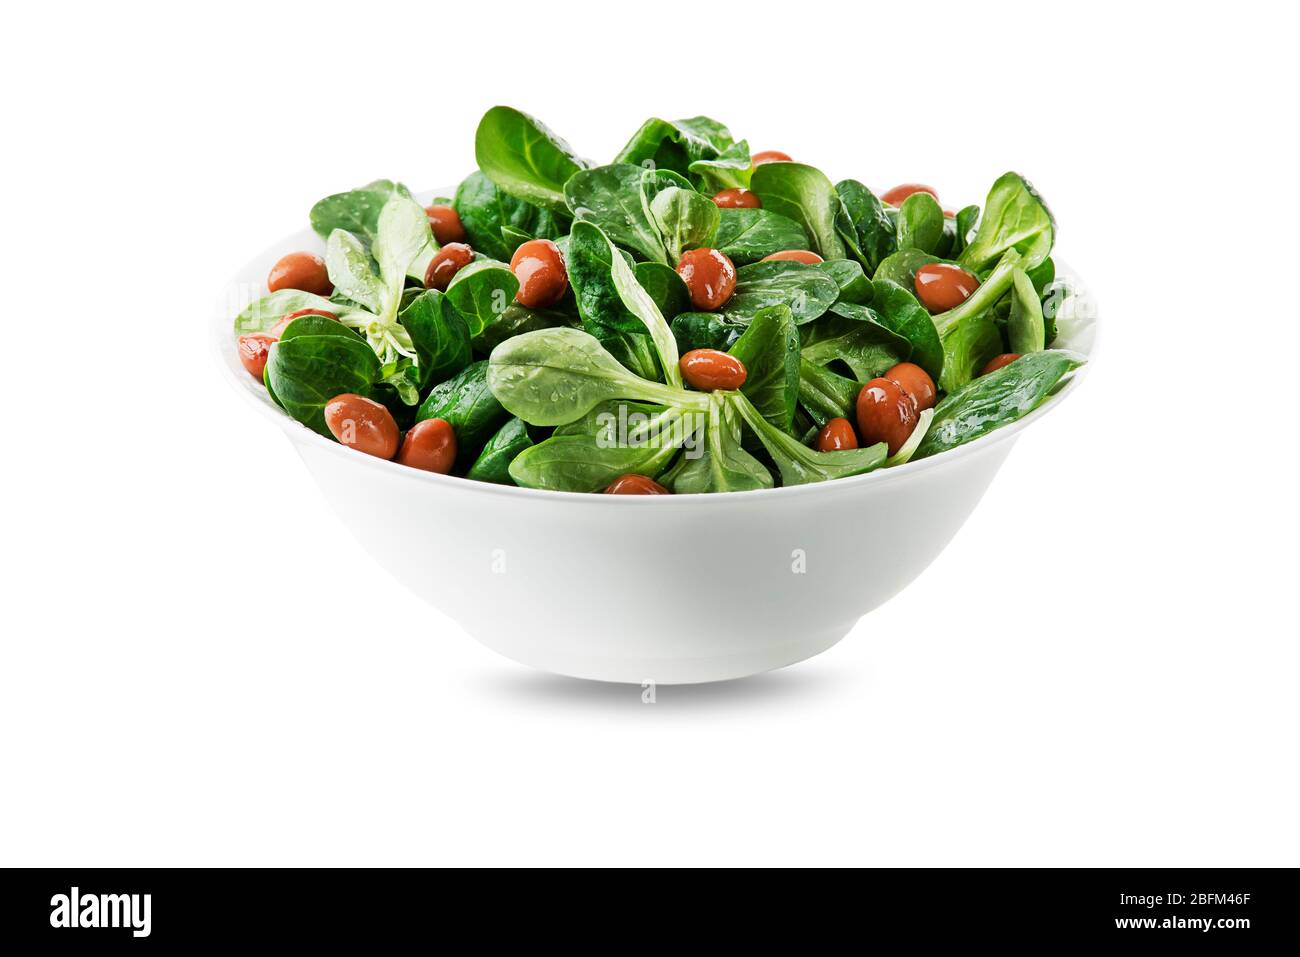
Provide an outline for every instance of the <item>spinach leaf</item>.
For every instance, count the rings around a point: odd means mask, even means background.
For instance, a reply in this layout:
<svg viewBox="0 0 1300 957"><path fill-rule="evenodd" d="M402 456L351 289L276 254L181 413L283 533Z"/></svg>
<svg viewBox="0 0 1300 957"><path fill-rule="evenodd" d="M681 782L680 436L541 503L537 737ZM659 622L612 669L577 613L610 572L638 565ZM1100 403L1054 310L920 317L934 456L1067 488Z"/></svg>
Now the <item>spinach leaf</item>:
<svg viewBox="0 0 1300 957"><path fill-rule="evenodd" d="M489 353L503 341L523 333L549 328L578 325L578 317L557 309L531 310L515 302L511 302L502 313L489 321L477 336L472 337L471 344L478 352Z"/></svg>
<svg viewBox="0 0 1300 957"><path fill-rule="evenodd" d="M777 305L789 306L797 324L808 323L822 315L839 297L839 288L835 281L816 266L789 261L766 261L743 266L737 270L737 283L733 296L722 306L722 314L728 322L742 324L750 322L760 310Z"/></svg>
<svg viewBox="0 0 1300 957"><path fill-rule="evenodd" d="M749 188L752 170L749 146L747 142L743 140L733 144L718 154L716 158L695 160L689 164L689 172L698 179L703 188L716 192L731 188Z"/></svg>
<svg viewBox="0 0 1300 957"><path fill-rule="evenodd" d="M267 332L288 313L311 308L337 313L339 308L332 300L315 294L293 289L281 289L257 300L243 309L235 318L234 325L236 333L241 335Z"/></svg>
<svg viewBox="0 0 1300 957"><path fill-rule="evenodd" d="M922 266L941 261L936 257L916 248L906 248L893 253L880 263L873 277L873 282L879 279L886 279L910 291L915 289L915 272Z"/></svg>
<svg viewBox="0 0 1300 957"><path fill-rule="evenodd" d="M1083 358L1067 351L1034 351L997 371L980 377L949 395L936 406L934 420L913 457L919 459L960 446L1022 417L1038 407L1066 374L1083 364Z"/></svg>
<svg viewBox="0 0 1300 957"><path fill-rule="evenodd" d="M1041 351L1045 348L1045 330L1044 317L1040 295L1029 276L1020 268L1013 271L1010 311L1006 329L1011 353L1024 354Z"/></svg>
<svg viewBox="0 0 1300 957"><path fill-rule="evenodd" d="M391 313L396 314L410 264L427 248L437 249L425 209L409 197L401 194L392 196L380 211L376 234L371 251L379 267L379 275L387 286L386 305L391 304Z"/></svg>
<svg viewBox="0 0 1300 957"><path fill-rule="evenodd" d="M953 242L945 256L954 259L959 256L968 244L971 233L975 226L980 214L980 207L976 205L970 205L959 210L953 220Z"/></svg>
<svg viewBox="0 0 1300 957"><path fill-rule="evenodd" d="M514 459L524 450L533 446L526 424L518 417L511 417L491 438L466 474L466 478L500 484L515 484L509 472L509 468Z"/></svg>
<svg viewBox="0 0 1300 957"><path fill-rule="evenodd" d="M738 266L756 262L774 253L791 249L807 249L810 241L798 223L787 217L765 209L720 209L718 227L714 239L714 245Z"/></svg>
<svg viewBox="0 0 1300 957"><path fill-rule="evenodd" d="M944 359L943 346L937 329L929 313L917 300L910 291L887 279L873 281L874 296L871 308L877 320L887 328L906 339L911 345L911 361L921 366L937 383L941 375Z"/></svg>
<svg viewBox="0 0 1300 957"><path fill-rule="evenodd" d="M690 433L689 416L680 408L620 402L602 404L578 420L556 429L552 437L520 453L510 466L510 476L521 486L564 491L600 492L621 475L634 473L655 477L666 468Z"/></svg>
<svg viewBox="0 0 1300 957"><path fill-rule="evenodd" d="M686 249L711 246L719 224L719 209L713 201L692 189L670 187L656 194L650 205L651 217L661 236L671 263L677 263Z"/></svg>
<svg viewBox="0 0 1300 957"><path fill-rule="evenodd" d="M867 305L871 303L873 295L872 281L866 277L863 267L858 261L849 259L827 260L816 267L835 280L839 288L839 295L837 301Z"/></svg>
<svg viewBox="0 0 1300 957"><path fill-rule="evenodd" d="M798 398L800 378L800 335L789 307L781 305L760 310L744 332L729 351L745 365L748 376L740 389L768 421L781 430L788 431L791 426Z"/></svg>
<svg viewBox="0 0 1300 957"><path fill-rule="evenodd" d="M487 359L470 364L454 377L435 386L420 406L416 416L417 421L437 418L445 420L453 427L457 442L457 464L472 462L488 440L510 416L489 387Z"/></svg>
<svg viewBox="0 0 1300 957"><path fill-rule="evenodd" d="M966 317L946 331L942 338L944 350L944 365L938 384L947 392L954 392L976 377L988 361L1003 351L1001 335L989 312Z"/></svg>
<svg viewBox="0 0 1300 957"><path fill-rule="evenodd" d="M384 310L387 294L386 285L373 270L369 253L356 236L343 230L334 230L327 239L325 260L328 274L335 287L337 293L377 314Z"/></svg>
<svg viewBox="0 0 1300 957"><path fill-rule="evenodd" d="M282 341L300 336L325 335L332 335L341 336L359 341L364 341L362 337L354 330L333 319L312 315L298 317L288 324L282 331L279 338Z"/></svg>
<svg viewBox="0 0 1300 957"><path fill-rule="evenodd" d="M945 220L942 208L934 196L927 192L917 192L907 197L899 209L896 226L897 244L898 249L915 248L932 254L936 252L943 237Z"/></svg>
<svg viewBox="0 0 1300 957"><path fill-rule="evenodd" d="M680 313L672 322L671 327L681 355L694 349L705 348L726 351L736 342L745 330L745 325L730 322L715 313L699 312Z"/></svg>
<svg viewBox="0 0 1300 957"><path fill-rule="evenodd" d="M643 262L635 264L634 275L636 280L645 290L665 319L670 322L679 314L689 309L691 304L687 287L675 270L668 266L657 262Z"/></svg>
<svg viewBox="0 0 1300 957"><path fill-rule="evenodd" d="M776 465L784 486L813 483L861 474L882 466L887 458L887 446L884 442L861 448L828 452L820 452L810 448L795 438L775 427L760 414L743 393L732 392L726 394L728 403L736 408L743 420L755 433Z"/></svg>
<svg viewBox="0 0 1300 957"><path fill-rule="evenodd" d="M496 322L514 300L520 283L507 265L493 260L483 259L474 261L457 272L446 288L446 297L467 324L471 337L479 336L487 326Z"/></svg>
<svg viewBox="0 0 1300 957"><path fill-rule="evenodd" d="M809 236L814 250L825 259L845 259L846 251L838 231L838 224L842 222L843 208L838 194L826 176L815 168L797 163L782 162L763 164L753 171L750 188L760 197L764 208L795 220Z"/></svg>
<svg viewBox="0 0 1300 957"><path fill-rule="evenodd" d="M658 229L652 219L649 205L642 188L643 174L654 172L631 164L616 164L578 172L564 184L564 194L576 221L594 223L613 241L645 259L668 264L668 254Z"/></svg>
<svg viewBox="0 0 1300 957"><path fill-rule="evenodd" d="M399 315L399 321L407 331L416 351L418 375L417 383L420 390L427 388L431 383L440 382L462 371L471 361L470 331L460 312L453 307L443 293L431 289L421 292Z"/></svg>
<svg viewBox="0 0 1300 957"><path fill-rule="evenodd" d="M477 252L491 259L508 262L519 245L532 238L555 238L562 233L556 215L501 191L482 171L476 171L459 184L453 205L459 215L470 245Z"/></svg>
<svg viewBox="0 0 1300 957"><path fill-rule="evenodd" d="M1016 250L1023 258L1022 267L1028 269L1038 265L1049 255L1053 245L1055 224L1051 213L1031 185L1017 173L1008 172L995 181L986 200L984 216L972 241L960 254L958 261L963 268L979 273L997 261L1009 250Z"/></svg>
<svg viewBox="0 0 1300 957"><path fill-rule="evenodd" d="M611 355L634 374L646 379L659 379L659 371L649 329L623 302L613 278L614 259L622 260L622 254L595 225L579 221L571 234L566 262L569 280L585 330L601 342Z"/></svg>
<svg viewBox="0 0 1300 957"><path fill-rule="evenodd" d="M837 229L851 253L873 276L880 263L897 250L896 228L885 211L883 204L866 186L856 180L845 180L835 185L835 189L842 202L842 214L837 220Z"/></svg>
<svg viewBox="0 0 1300 957"><path fill-rule="evenodd" d="M488 366L488 382L493 393L511 413L534 425L561 425L583 416L603 400L621 398L701 409L707 397L638 377L626 369L590 334L576 329L554 328L525 333L501 343L493 350Z"/></svg>
<svg viewBox="0 0 1300 957"><path fill-rule="evenodd" d="M909 358L912 350L910 342L880 323L871 308L840 302L832 308L832 315L826 317L809 330L811 334L802 350L802 357L822 367L838 361L848 366L859 381L866 381L879 376L896 364Z"/></svg>
<svg viewBox="0 0 1300 957"><path fill-rule="evenodd" d="M754 490L774 487L774 482L768 468L742 447L740 420L732 403L726 401L723 393L709 393L707 397L708 420L703 453L694 458L683 457L665 479L676 494ZM759 414L758 419L766 423Z"/></svg>
<svg viewBox="0 0 1300 957"><path fill-rule="evenodd" d="M377 180L360 188L326 197L315 204L310 213L310 220L313 230L325 240L335 229L341 229L357 236L367 244L373 243L377 233L380 212L389 199L396 193L411 199L411 193L404 185L388 180Z"/></svg>
<svg viewBox="0 0 1300 957"><path fill-rule="evenodd" d="M732 144L731 133L725 126L703 115L693 119L674 122L653 118L646 120L614 158L614 163L631 163L646 169L670 169L685 176L692 162L699 159L712 159Z"/></svg>
<svg viewBox="0 0 1300 957"><path fill-rule="evenodd" d="M497 106L488 110L480 121L475 138L476 162L481 171L502 190L533 205L562 214L566 213L564 186L567 180L585 166L566 143L533 117L505 106Z"/></svg>
<svg viewBox="0 0 1300 957"><path fill-rule="evenodd" d="M801 357L800 364L799 400L820 429L830 419L838 417L852 418L862 383L847 378Z"/></svg>
<svg viewBox="0 0 1300 957"><path fill-rule="evenodd" d="M967 318L990 311L1011 288L1014 271L1024 265L1021 256L1015 250L1008 250L994 269L971 295L956 307L934 316L933 321L941 336L946 339L949 331Z"/></svg>
<svg viewBox="0 0 1300 957"><path fill-rule="evenodd" d="M293 418L325 436L332 436L324 420L323 407L335 396L345 393L368 395L380 376L380 363L373 350L357 337L331 334L299 336L277 342L271 346L266 369L266 380L278 403Z"/></svg>

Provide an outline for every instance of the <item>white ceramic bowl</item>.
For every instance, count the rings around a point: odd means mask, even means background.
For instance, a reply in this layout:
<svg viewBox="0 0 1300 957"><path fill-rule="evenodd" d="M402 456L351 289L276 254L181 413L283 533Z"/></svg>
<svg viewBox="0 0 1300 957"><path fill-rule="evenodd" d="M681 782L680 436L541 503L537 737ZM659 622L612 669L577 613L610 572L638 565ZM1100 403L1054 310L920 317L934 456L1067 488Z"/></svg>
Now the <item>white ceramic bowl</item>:
<svg viewBox="0 0 1300 957"><path fill-rule="evenodd" d="M693 683L741 677L806 659L836 644L861 617L900 591L936 558L975 507L1023 429L1040 419L1077 386L1086 365L1041 407L1020 421L957 449L914 463L827 483L738 493L644 497L549 492L483 483L419 471L351 451L286 417L238 362L232 318L245 304L264 294L269 267L286 251L324 249L319 237L307 229L293 234L249 262L230 285L210 328L213 346L234 387L283 429L346 526L382 566L484 644L510 658L547 671L610 682ZM1070 308L1087 302L1079 282L1058 264L1058 273L1077 293L1060 314L1058 346L1090 354L1095 335L1095 310Z"/></svg>

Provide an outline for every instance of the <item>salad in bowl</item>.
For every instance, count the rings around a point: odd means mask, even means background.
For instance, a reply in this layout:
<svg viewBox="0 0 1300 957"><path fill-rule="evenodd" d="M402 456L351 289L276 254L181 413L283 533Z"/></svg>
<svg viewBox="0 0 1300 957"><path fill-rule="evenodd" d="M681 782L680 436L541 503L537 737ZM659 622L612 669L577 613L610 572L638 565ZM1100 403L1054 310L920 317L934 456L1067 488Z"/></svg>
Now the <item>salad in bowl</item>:
<svg viewBox="0 0 1300 957"><path fill-rule="evenodd" d="M983 205L947 210L931 187L909 183L877 194L855 178L834 182L815 167L773 150L756 152L711 118L646 121L608 164L586 161L541 123L516 109L488 109L475 133L477 168L450 194L423 203L401 184L386 179L326 197L312 207L309 222L325 249L289 251L269 269L266 293L237 313L230 348L287 418L362 455L471 481L561 492L660 495L750 491L842 479L942 455L1023 418L1044 403L1085 358L1057 345L1056 315L1066 292L1052 260L1056 223L1040 195L1023 176L1009 171L994 182Z"/></svg>

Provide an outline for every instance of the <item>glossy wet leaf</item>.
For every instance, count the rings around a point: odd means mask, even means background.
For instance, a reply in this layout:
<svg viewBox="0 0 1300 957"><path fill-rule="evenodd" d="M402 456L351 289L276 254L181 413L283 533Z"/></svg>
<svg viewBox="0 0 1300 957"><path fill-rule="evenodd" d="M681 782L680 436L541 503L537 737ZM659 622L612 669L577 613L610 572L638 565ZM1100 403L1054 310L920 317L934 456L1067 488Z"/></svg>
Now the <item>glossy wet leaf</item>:
<svg viewBox="0 0 1300 957"><path fill-rule="evenodd" d="M567 213L564 192L564 184L585 165L566 143L539 121L525 113L505 106L496 106L486 112L480 122L475 135L475 152L477 164L481 171L502 190L533 205L563 214Z"/></svg>
<svg viewBox="0 0 1300 957"><path fill-rule="evenodd" d="M714 240L715 247L726 255L738 266L756 262L772 254L791 249L808 249L810 244L807 235L796 221L766 209L730 208L720 210L718 228Z"/></svg>
<svg viewBox="0 0 1300 957"><path fill-rule="evenodd" d="M750 188L761 198L763 208L788 217L798 223L808 236L813 250L826 259L845 259L846 251L837 229L843 209L838 193L824 174L813 167L797 163L780 162L763 164L753 171Z"/></svg>

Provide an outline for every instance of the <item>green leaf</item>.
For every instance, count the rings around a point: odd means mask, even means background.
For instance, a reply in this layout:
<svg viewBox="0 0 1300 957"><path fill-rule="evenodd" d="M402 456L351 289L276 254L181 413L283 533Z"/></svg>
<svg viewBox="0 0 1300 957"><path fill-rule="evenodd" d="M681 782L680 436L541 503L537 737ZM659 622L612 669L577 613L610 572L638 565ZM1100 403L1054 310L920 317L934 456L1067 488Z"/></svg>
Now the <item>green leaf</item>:
<svg viewBox="0 0 1300 957"><path fill-rule="evenodd" d="M466 178L457 189L453 204L465 229L469 245L478 253L491 259L508 262L519 245L531 238L555 238L555 217L549 212L502 191L481 171L476 171Z"/></svg>
<svg viewBox="0 0 1300 957"><path fill-rule="evenodd" d="M377 232L380 212L391 197L395 195L412 196L404 185L390 180L377 180L363 187L326 197L315 204L310 213L310 220L313 230L324 239L335 229L342 229L359 237L367 244L373 243Z"/></svg>
<svg viewBox="0 0 1300 957"><path fill-rule="evenodd" d="M500 189L531 204L560 213L567 212L563 187L570 177L584 167L568 145L533 117L509 107L497 106L488 110L480 121L475 138L476 164Z"/></svg>
<svg viewBox="0 0 1300 957"><path fill-rule="evenodd" d="M730 208L719 210L719 224L713 244L738 266L756 262L774 253L792 249L807 249L809 245L808 237L799 224L790 218L765 209Z"/></svg>
<svg viewBox="0 0 1300 957"><path fill-rule="evenodd" d="M660 234L652 219L648 203L642 191L642 177L647 171L638 166L626 164L616 164L578 172L565 183L564 193L575 220L595 224L613 241L645 259L668 264L668 254Z"/></svg>
<svg viewBox="0 0 1300 957"><path fill-rule="evenodd" d="M838 417L852 418L855 410L856 400L862 387L861 383L840 375L801 357L800 366L799 400L819 428L831 419Z"/></svg>
<svg viewBox="0 0 1300 957"><path fill-rule="evenodd" d="M719 220L719 209L712 200L691 189L671 187L658 193L651 203L651 217L661 236L671 263L677 263L686 249L710 247L717 231Z"/></svg>
<svg viewBox="0 0 1300 957"><path fill-rule="evenodd" d="M834 280L839 288L838 301L866 305L872 303L873 293L872 281L867 278L862 265L857 260L844 259L826 261L815 266Z"/></svg>
<svg viewBox="0 0 1300 957"><path fill-rule="evenodd" d="M863 448L825 452L816 451L769 423L741 392L725 393L728 403L734 406L747 425L753 430L777 466L784 486L799 485L842 478L865 473L883 465L887 457L887 446L884 442Z"/></svg>
<svg viewBox="0 0 1300 957"><path fill-rule="evenodd" d="M533 445L525 423L517 417L511 417L491 438L467 473L466 478L500 484L515 484L509 472L510 465L521 452Z"/></svg>
<svg viewBox="0 0 1300 957"><path fill-rule="evenodd" d="M927 192L917 192L907 197L899 209L896 226L897 234L897 245L898 249L915 248L927 253L935 253L943 237L945 220L942 208L934 196Z"/></svg>
<svg viewBox="0 0 1300 957"><path fill-rule="evenodd" d="M844 180L837 184L835 189L842 202L842 214L837 220L837 228L851 254L874 276L878 265L897 249L896 228L886 213L883 204L867 187L855 180Z"/></svg>
<svg viewBox="0 0 1300 957"><path fill-rule="evenodd" d="M492 391L511 413L534 425L561 425L581 417L601 402L611 399L622 398L672 405L700 405L704 397L637 377L626 369L590 334L576 329L556 328L526 333L503 342L493 350L488 367L488 382Z"/></svg>
<svg viewBox="0 0 1300 957"><path fill-rule="evenodd" d="M619 402L604 403L573 423L557 428L552 437L524 451L511 463L510 474L517 484L527 487L579 492L600 492L621 475L632 473L656 477L666 468L689 433L691 414L674 407Z"/></svg>
<svg viewBox="0 0 1300 957"><path fill-rule="evenodd" d="M646 380L660 378L654 345L648 327L623 301L613 276L614 260L624 263L622 255L608 240L597 226L579 221L571 234L566 261L568 274L584 329L598 340L627 369Z"/></svg>
<svg viewBox="0 0 1300 957"><path fill-rule="evenodd" d="M436 382L440 382L462 371L472 361L469 329L462 315L452 307L443 293L431 289L420 293L399 315L399 320L410 336L417 353L417 367L419 371L419 387L423 389Z"/></svg>
<svg viewBox="0 0 1300 957"><path fill-rule="evenodd" d="M489 353L502 342L517 335L543 329L578 325L579 317L557 309L531 310L515 302L508 305L503 313L490 321L477 336L472 337L471 342L474 349L483 353Z"/></svg>
<svg viewBox="0 0 1300 957"><path fill-rule="evenodd" d="M880 263L873 277L873 282L883 279L891 281L909 291L914 291L915 273L923 266L941 261L936 257L917 248L906 248L893 253Z"/></svg>
<svg viewBox="0 0 1300 957"><path fill-rule="evenodd" d="M822 367L837 361L845 363L859 381L866 381L879 376L896 364L909 358L912 350L910 342L880 323L872 309L848 303L837 303L832 310L833 314L820 321L809 337L802 351L802 357Z"/></svg>
<svg viewBox="0 0 1300 957"><path fill-rule="evenodd" d="M755 169L751 178L751 189L760 197L764 208L792 219L801 226L811 240L813 249L825 259L845 259L846 251L837 229L837 223L843 214L839 195L824 174L812 167L796 163L782 162L764 164Z"/></svg>
<svg viewBox="0 0 1300 957"><path fill-rule="evenodd" d="M363 341L353 336L332 334L294 337L276 342L270 349L266 373L267 382L281 407L293 418L325 436L332 436L324 420L323 407L336 396L346 393L368 395L380 376L380 363L372 349Z"/></svg>
<svg viewBox="0 0 1300 957"><path fill-rule="evenodd" d="M1041 351L1045 348L1045 330L1044 317L1040 295L1027 273L1017 268L1013 273L1010 314L1007 325L1007 334L1011 352L1024 354Z"/></svg>
<svg viewBox="0 0 1300 957"><path fill-rule="evenodd" d="M984 215L974 238L958 257L959 264L968 270L980 273L997 261L1009 250L1016 250L1022 257L1021 268L1030 269L1042 262L1050 253L1053 245L1055 224L1050 211L1030 183L1017 173L1008 172L995 181L987 197Z"/></svg>
<svg viewBox="0 0 1300 957"><path fill-rule="evenodd" d="M1072 353L1052 350L1031 353L992 373L982 376L950 394L936 406L934 419L913 458L920 459L962 445L1021 418L1041 405L1064 376L1084 363L1083 358Z"/></svg>
<svg viewBox="0 0 1300 957"><path fill-rule="evenodd" d="M330 299L315 294L293 289L281 289L259 299L243 309L234 320L235 333L242 335L267 332L287 314L305 309L319 309L337 314L340 310L338 305Z"/></svg>
<svg viewBox="0 0 1300 957"><path fill-rule="evenodd" d="M675 270L664 264L653 262L643 262L635 264L634 275L636 280L647 292L666 321L670 322L679 314L689 309L691 304L687 287Z"/></svg>
<svg viewBox="0 0 1300 957"><path fill-rule="evenodd" d="M519 288L519 282L511 270L503 263L485 259L474 261L457 272L448 285L446 295L451 304L465 318L471 337L479 336L487 326L496 322L515 299Z"/></svg>
<svg viewBox="0 0 1300 957"><path fill-rule="evenodd" d="M328 275L337 293L361 305L377 315L383 312L388 294L385 284L374 271L369 253L357 237L348 232L336 228L327 239L325 261Z"/></svg>
<svg viewBox="0 0 1300 957"><path fill-rule="evenodd" d="M944 355L943 371L938 383L942 389L951 393L970 382L991 359L1002 352L1002 338L990 314L983 313L966 317L946 332L943 337Z"/></svg>
<svg viewBox="0 0 1300 957"><path fill-rule="evenodd" d="M767 261L740 267L737 271L737 283L733 296L722 306L722 313L728 322L746 324L761 310L776 305L784 305L790 308L796 323L801 325L820 317L839 297L839 288L834 279L815 266L791 261Z"/></svg>
<svg viewBox="0 0 1300 957"><path fill-rule="evenodd" d="M721 393L709 393L707 404L708 420L703 451L695 457L684 456L665 479L676 494L754 490L771 488L774 483L771 474L762 463L742 447L740 421L732 405L724 400Z"/></svg>
<svg viewBox="0 0 1300 957"><path fill-rule="evenodd" d="M800 335L789 307L780 305L760 310L729 352L746 366L747 376L741 390L768 421L781 430L788 431L792 423L799 392L800 376Z"/></svg>
<svg viewBox="0 0 1300 957"><path fill-rule="evenodd" d="M690 163L689 172L698 178L704 189L716 192L732 188L749 188L752 170L749 146L747 142L742 140L728 147L712 159L699 159Z"/></svg>
<svg viewBox="0 0 1300 957"><path fill-rule="evenodd" d="M882 325L906 339L912 345L910 360L920 366L937 382L942 374L944 355L941 339L929 312L920 304L910 291L887 279L873 281L874 294L871 307L875 316Z"/></svg>
<svg viewBox="0 0 1300 957"><path fill-rule="evenodd" d="M488 439L496 432L509 416L488 385L488 360L481 360L468 366L452 378L435 386L420 406L416 416L417 422L435 418L445 420L452 426L457 438L457 465L473 461Z"/></svg>
<svg viewBox="0 0 1300 957"><path fill-rule="evenodd" d="M389 312L395 315L405 282L408 267L427 246L437 249L425 209L408 196L393 194L380 211L372 253L379 266L380 277L387 285Z"/></svg>
<svg viewBox="0 0 1300 957"><path fill-rule="evenodd" d="M705 348L726 351L738 340L747 327L743 324L729 322L717 313L698 312L680 313L674 319L671 328L681 355L694 349Z"/></svg>
<svg viewBox="0 0 1300 957"><path fill-rule="evenodd" d="M672 122L656 118L648 119L619 152L613 162L637 165L646 168L667 169L686 176L694 161L715 159L733 144L732 136L725 126L707 117L696 117Z"/></svg>

